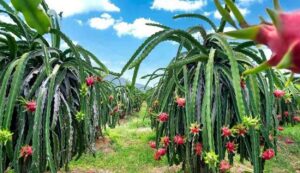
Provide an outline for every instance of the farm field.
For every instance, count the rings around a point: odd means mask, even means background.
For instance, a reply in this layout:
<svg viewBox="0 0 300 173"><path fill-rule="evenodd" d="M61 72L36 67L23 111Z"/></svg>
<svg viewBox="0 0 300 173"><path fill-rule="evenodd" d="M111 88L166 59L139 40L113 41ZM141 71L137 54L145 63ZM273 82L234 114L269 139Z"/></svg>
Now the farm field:
<svg viewBox="0 0 300 173"><path fill-rule="evenodd" d="M114 129L107 129L105 141L100 140L100 146L97 151L95 157L90 154L86 154L80 159L76 161L72 161L70 164L71 172L86 173L86 172L93 173L132 173L136 172L153 173L180 173L180 167L176 166L169 168L166 159L158 162L153 159L153 152L147 141L154 140L155 136L154 132L149 128L150 124L149 120L145 117L146 109L144 104L140 112L125 120L121 125ZM279 152L277 156L272 160L267 162L265 173L296 173L300 172L300 125L293 127L285 127L285 130L280 133ZM252 169L250 165L244 166L240 163L234 167L233 172L237 173L252 172ZM286 144L286 139L292 140L293 144Z"/></svg>
<svg viewBox="0 0 300 173"><path fill-rule="evenodd" d="M0 0L0 173L181 173L300 173L300 1L288 0L76 0Z"/></svg>

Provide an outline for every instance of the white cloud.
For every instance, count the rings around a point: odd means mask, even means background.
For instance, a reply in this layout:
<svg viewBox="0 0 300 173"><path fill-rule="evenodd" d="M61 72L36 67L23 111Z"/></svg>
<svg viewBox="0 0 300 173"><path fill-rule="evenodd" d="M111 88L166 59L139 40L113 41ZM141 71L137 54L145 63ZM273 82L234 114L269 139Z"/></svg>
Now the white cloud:
<svg viewBox="0 0 300 173"><path fill-rule="evenodd" d="M53 9L57 12L63 12L63 16L66 17L82 13L87 13L93 11L99 11L114 12L118 12L120 11L119 7L118 7L109 0L46 0L46 1L51 9Z"/></svg>
<svg viewBox="0 0 300 173"><path fill-rule="evenodd" d="M8 16L3 14L0 14L0 21L3 22L11 24L15 24L13 20Z"/></svg>
<svg viewBox="0 0 300 173"><path fill-rule="evenodd" d="M110 27L115 24L115 19L111 18L113 17L107 13L103 13L100 17L91 18L89 21L89 23L90 27L100 30L104 30Z"/></svg>
<svg viewBox="0 0 300 173"><path fill-rule="evenodd" d="M243 8L239 6L237 6L243 16L245 16L249 14L250 12L247 8ZM217 9L214 13L214 17L217 19L221 19L222 17L218 10ZM233 14L231 13L230 13L233 18L234 18Z"/></svg>
<svg viewBox="0 0 300 173"><path fill-rule="evenodd" d="M113 28L117 31L117 34L119 37L127 35L135 37L141 39L148 37L157 32L163 29L157 27L145 25L148 23L154 23L158 24L159 23L151 20L152 19L138 18L133 23L121 22L115 24Z"/></svg>
<svg viewBox="0 0 300 173"><path fill-rule="evenodd" d="M173 12L176 11L194 11L200 9L206 5L207 4L207 0L154 0L153 4L152 5L151 9L164 10Z"/></svg>

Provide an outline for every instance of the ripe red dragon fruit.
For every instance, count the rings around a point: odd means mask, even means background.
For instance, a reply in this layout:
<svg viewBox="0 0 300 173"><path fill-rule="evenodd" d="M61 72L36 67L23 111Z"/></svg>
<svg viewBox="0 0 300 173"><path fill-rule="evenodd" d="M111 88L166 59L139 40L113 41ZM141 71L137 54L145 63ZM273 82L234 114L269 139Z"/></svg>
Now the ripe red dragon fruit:
<svg viewBox="0 0 300 173"><path fill-rule="evenodd" d="M170 140L168 136L165 136L161 138L161 142L163 143L164 147L168 147L170 142Z"/></svg>
<svg viewBox="0 0 300 173"><path fill-rule="evenodd" d="M90 87L94 85L95 81L94 77L92 76L90 76L86 78L86 85Z"/></svg>
<svg viewBox="0 0 300 173"><path fill-rule="evenodd" d="M169 118L169 115L167 113L163 112L164 113L159 114L158 119L160 122L167 122Z"/></svg>
<svg viewBox="0 0 300 173"><path fill-rule="evenodd" d="M234 143L235 142L227 142L226 144L226 148L229 153L234 153L235 151L235 147L236 147Z"/></svg>
<svg viewBox="0 0 300 173"><path fill-rule="evenodd" d="M165 155L167 151L165 148L161 148L157 150L154 155L154 159L157 160L161 160L161 157Z"/></svg>
<svg viewBox="0 0 300 173"><path fill-rule="evenodd" d="M224 127L220 130L222 130L222 136L226 137L230 137L232 134L231 130L227 127Z"/></svg>
<svg viewBox="0 0 300 173"><path fill-rule="evenodd" d="M294 116L293 119L294 121L299 122L300 122L300 116Z"/></svg>
<svg viewBox="0 0 300 173"><path fill-rule="evenodd" d="M155 152L154 157L154 159L158 161L159 160L161 160L161 157L159 153L157 152Z"/></svg>
<svg viewBox="0 0 300 173"><path fill-rule="evenodd" d="M227 35L232 36L238 38L255 40L257 43L266 45L271 49L272 55L270 59L254 69L250 69L247 74L255 73L270 67L272 66L275 67L289 69L296 73L300 73L300 22L300 11L290 12L277 11L273 11L273 15L272 18L276 24L261 24L256 26L252 26L241 30L228 32Z"/></svg>
<svg viewBox="0 0 300 173"><path fill-rule="evenodd" d="M156 142L155 141L151 141L148 143L151 148L154 149L156 148Z"/></svg>
<svg viewBox="0 0 300 173"><path fill-rule="evenodd" d="M196 123L192 124L191 123L190 132L195 135L199 133L201 129L200 130L200 125Z"/></svg>
<svg viewBox="0 0 300 173"><path fill-rule="evenodd" d="M268 160L272 159L275 155L275 153L273 149L267 149L267 150L263 152L262 157L264 160Z"/></svg>
<svg viewBox="0 0 300 173"><path fill-rule="evenodd" d="M224 173L229 172L229 171L231 167L230 163L228 161L224 160L223 159L220 163L219 168L221 173Z"/></svg>
<svg viewBox="0 0 300 173"><path fill-rule="evenodd" d="M273 93L276 98L281 98L285 95L285 91L277 89L273 92Z"/></svg>
<svg viewBox="0 0 300 173"><path fill-rule="evenodd" d="M23 146L20 151L20 157L24 158L25 161L29 156L31 156L32 155L33 151L32 147L28 145L24 146Z"/></svg>
<svg viewBox="0 0 300 173"><path fill-rule="evenodd" d="M28 101L25 103L25 107L28 112L35 112L35 111L37 107L36 101L32 100L33 101Z"/></svg>
<svg viewBox="0 0 300 173"><path fill-rule="evenodd" d="M160 156L164 156L167 152L168 151L164 148L161 148L157 150L157 152Z"/></svg>
<svg viewBox="0 0 300 173"><path fill-rule="evenodd" d="M180 107L184 107L186 102L185 98L179 98L179 96L176 100L176 102L179 108Z"/></svg>
<svg viewBox="0 0 300 173"><path fill-rule="evenodd" d="M285 117L288 117L289 116L289 112L287 111L285 111L284 114Z"/></svg>
<svg viewBox="0 0 300 173"><path fill-rule="evenodd" d="M184 137L179 135L176 135L174 138L174 143L178 145L183 145L185 142Z"/></svg>
<svg viewBox="0 0 300 173"><path fill-rule="evenodd" d="M279 131L283 131L285 129L281 126L279 126L278 129Z"/></svg>
<svg viewBox="0 0 300 173"><path fill-rule="evenodd" d="M203 145L201 143L197 143L194 148L195 152L196 155L201 156L203 148Z"/></svg>

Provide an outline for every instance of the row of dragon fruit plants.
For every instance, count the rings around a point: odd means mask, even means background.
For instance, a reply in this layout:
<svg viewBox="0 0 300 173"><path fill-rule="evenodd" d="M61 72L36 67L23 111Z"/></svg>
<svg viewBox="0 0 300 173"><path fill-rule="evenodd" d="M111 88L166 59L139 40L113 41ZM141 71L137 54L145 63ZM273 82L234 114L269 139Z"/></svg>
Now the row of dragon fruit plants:
<svg viewBox="0 0 300 173"><path fill-rule="evenodd" d="M0 11L11 17L15 24L0 23L3 37L1 41L1 66L0 75L1 79L0 98L0 168L2 172L9 167L18 172L29 170L33 172L41 172L48 170L55 173L61 167L68 167L68 163L75 155L77 159L85 152L94 152L94 142L106 126L114 127L120 117L140 108L142 101L142 94L133 88L140 65L150 52L161 42L171 40L179 43L178 52L164 71L158 70L147 76L151 80L161 78L156 87L147 92L147 99L152 126L156 132L156 140L149 143L155 150L154 159L159 160L166 155L170 165L182 163L182 167L185 172L228 172L238 154L241 161L249 160L253 166L254 173L263 172L265 161L273 158L276 153L278 131L283 130L283 124L295 124L299 122L298 110L299 106L299 89L294 83L297 79L271 67L289 69L293 74L300 72L299 49L299 12L287 13L281 10L278 1L274 0L275 10L267 9L273 23L263 21L260 25L249 26L232 0L225 0L225 8L218 0L214 0L216 7L224 18L218 27L208 18L200 14L184 14L173 18L197 18L207 23L216 32L208 34L204 28L198 25L184 31L161 25L154 25L165 29L148 38L137 50L119 74L113 73L90 52L78 45L74 45L66 35L60 31L57 13L48 9L47 4L40 0L29 1L11 0L14 9L4 2L1 3L5 10ZM103 80L107 74L119 76L129 69L135 69L131 86L115 86L110 82ZM273 56L268 61L262 50L256 47L257 44L266 44L273 52ZM223 33L225 25L232 25L237 31ZM61 39L70 47L65 50L59 50ZM203 39L198 41L191 35L199 32ZM51 43L44 39L43 34L51 35ZM238 42L233 41L226 36L239 38ZM21 12L25 20L17 15L16 11ZM92 67L92 61L96 63L96 67ZM230 12L235 16L236 20L231 17Z"/></svg>
<svg viewBox="0 0 300 173"><path fill-rule="evenodd" d="M14 21L12 25L1 21L0 57L0 172L10 169L16 172L43 172L48 170L55 173L62 167L68 168L69 161L74 157L78 158L85 152L95 152L94 145L98 137L102 136L102 130L108 126L113 127L117 125L119 119L140 109L141 103L141 92L128 86L118 86L104 79L107 75L118 76L112 72L90 52L78 45L74 45L70 39L60 30L59 18L55 12L50 10L44 1L36 0L11 0L13 8L1 0L1 4L5 10L0 10ZM60 50L60 44L63 40L68 45L68 49ZM49 42L44 38L46 34L52 38ZM93 60L98 66L92 66Z"/></svg>
<svg viewBox="0 0 300 173"><path fill-rule="evenodd" d="M300 72L300 12L282 12L278 1L274 0L274 9L266 9L273 22L268 22L262 19L262 23L255 25L248 24L233 1L225 0L225 7L222 6L218 0L214 0L215 6L223 17L218 27L208 18L200 14L184 14L175 16L174 19L187 18L195 18L207 23L215 33L207 33L205 29L199 25L191 26L185 31L172 28L168 26L155 25L164 29L150 37L139 47L123 70L132 69L137 73L142 62L157 45L165 41L175 41L179 45L177 53L165 70L159 69L153 73L145 76L149 81L161 77L156 87L147 93L148 114L152 121L152 127L156 132L156 141L149 141L150 146L154 151L154 160L160 160L165 155L170 165L182 163L182 169L186 172L200 173L215 172L229 172L237 157L241 163L247 159L253 166L253 173L263 173L265 162L276 156L278 132L284 130L284 125L289 124L294 125L300 122L299 110L300 100L300 88L295 83L300 80L293 75ZM270 48L273 53L271 58L267 60L263 50L255 45L262 44ZM223 32L225 25L236 27L237 31ZM199 33L203 38L199 41L193 37L194 33ZM238 42L229 37L239 38ZM232 19L231 11L236 20ZM287 69L287 72L277 69Z"/></svg>

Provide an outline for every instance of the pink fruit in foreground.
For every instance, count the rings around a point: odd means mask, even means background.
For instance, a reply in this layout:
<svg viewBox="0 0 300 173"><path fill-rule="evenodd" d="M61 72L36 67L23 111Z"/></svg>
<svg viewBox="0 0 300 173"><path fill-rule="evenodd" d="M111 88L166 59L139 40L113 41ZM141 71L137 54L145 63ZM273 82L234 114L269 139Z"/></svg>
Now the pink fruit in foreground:
<svg viewBox="0 0 300 173"><path fill-rule="evenodd" d="M31 156L32 155L33 151L32 147L28 145L24 146L23 146L20 151L20 157L24 158L25 161L29 156Z"/></svg>
<svg viewBox="0 0 300 173"><path fill-rule="evenodd" d="M230 163L228 161L224 160L223 159L220 163L220 164L219 168L221 173L225 173L229 171L231 167Z"/></svg>
<svg viewBox="0 0 300 173"><path fill-rule="evenodd" d="M174 138L174 143L178 145L183 145L185 142L184 137L180 136L181 135L176 135Z"/></svg>
<svg viewBox="0 0 300 173"><path fill-rule="evenodd" d="M289 116L289 112L287 111L285 111L284 114L285 117L288 117Z"/></svg>
<svg viewBox="0 0 300 173"><path fill-rule="evenodd" d="M161 138L161 142L163 143L164 147L168 147L168 146L170 142L170 140L168 136L165 136Z"/></svg>
<svg viewBox="0 0 300 173"><path fill-rule="evenodd" d="M277 91L276 89L273 93L276 98L281 98L285 95L285 91L277 89Z"/></svg>
<svg viewBox="0 0 300 173"><path fill-rule="evenodd" d="M26 110L29 112L35 112L37 106L36 101L32 100L33 101L27 101L25 104Z"/></svg>
<svg viewBox="0 0 300 173"><path fill-rule="evenodd" d="M156 142L154 141L150 141L149 144L150 147L154 149L156 148Z"/></svg>
<svg viewBox="0 0 300 173"><path fill-rule="evenodd" d="M194 148L195 152L196 155L200 156L202 153L203 147L201 143L197 143Z"/></svg>
<svg viewBox="0 0 300 173"><path fill-rule="evenodd" d="M272 159L275 155L275 153L273 149L267 149L267 150L263 152L262 157L264 160L268 160Z"/></svg>
<svg viewBox="0 0 300 173"><path fill-rule="evenodd" d="M169 118L169 115L168 114L163 112L164 113L159 114L158 119L160 122L167 122Z"/></svg>
<svg viewBox="0 0 300 173"><path fill-rule="evenodd" d="M226 144L226 148L229 153L234 153L235 151L235 146L234 142L227 142Z"/></svg>
<svg viewBox="0 0 300 173"><path fill-rule="evenodd" d="M86 85L90 87L93 86L95 81L93 76L90 76L86 78Z"/></svg>
<svg viewBox="0 0 300 173"><path fill-rule="evenodd" d="M179 108L180 107L184 107L186 102L185 98L179 98L179 96L176 100L176 102Z"/></svg>
<svg viewBox="0 0 300 173"><path fill-rule="evenodd" d="M222 136L226 137L230 137L232 134L231 130L227 127L224 127L220 130L222 130Z"/></svg>
<svg viewBox="0 0 300 173"><path fill-rule="evenodd" d="M290 12L274 12L273 20L276 20L276 25L264 24L259 25L246 28L241 30L228 32L227 35L232 36L238 38L249 39L254 40L259 43L267 46L272 50L272 55L270 59L264 63L259 66L254 73L272 66L275 67L289 69L296 73L300 73L300 23L300 11Z"/></svg>

